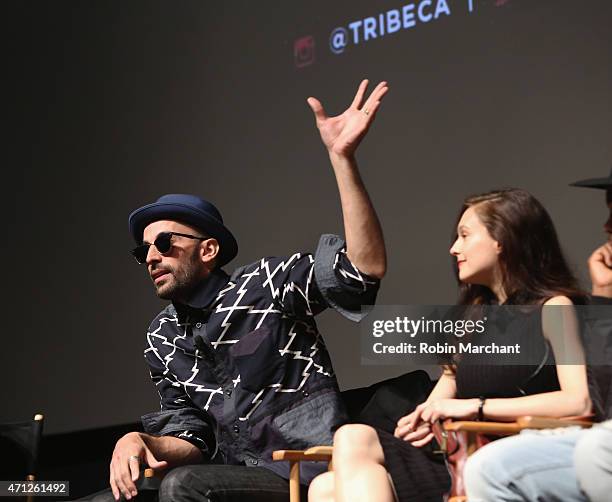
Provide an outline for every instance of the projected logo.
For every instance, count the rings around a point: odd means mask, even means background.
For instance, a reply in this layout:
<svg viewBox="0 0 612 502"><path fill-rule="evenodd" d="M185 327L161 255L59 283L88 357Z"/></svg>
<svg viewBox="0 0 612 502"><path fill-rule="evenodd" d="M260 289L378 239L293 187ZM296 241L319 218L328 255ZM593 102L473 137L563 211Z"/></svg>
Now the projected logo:
<svg viewBox="0 0 612 502"><path fill-rule="evenodd" d="M330 38L330 50L335 54L339 54L343 52L348 42L348 31L343 27L338 27L332 31Z"/></svg>
<svg viewBox="0 0 612 502"><path fill-rule="evenodd" d="M342 54L349 45L357 45L405 30L413 28L419 23L424 24L452 15L449 0L421 0L421 1L408 3L398 8L388 10L379 14L350 22L347 26L336 27L331 33L329 40L330 51L335 54ZM461 0L462 5L467 6L469 12L473 11L475 0Z"/></svg>
<svg viewBox="0 0 612 502"><path fill-rule="evenodd" d="M294 41L294 63L297 68L300 68L308 66L314 63L315 59L315 44L313 36L305 36Z"/></svg>
<svg viewBox="0 0 612 502"><path fill-rule="evenodd" d="M379 13L375 15L355 20L344 25L338 26L331 31L328 41L330 52L339 56L352 46L358 46L375 39L381 38L449 17L455 12L472 14L482 7L501 7L510 4L513 0L413 0L413 1ZM295 40L294 45L294 61L297 68L308 66L315 62L315 44L313 36L306 36Z"/></svg>

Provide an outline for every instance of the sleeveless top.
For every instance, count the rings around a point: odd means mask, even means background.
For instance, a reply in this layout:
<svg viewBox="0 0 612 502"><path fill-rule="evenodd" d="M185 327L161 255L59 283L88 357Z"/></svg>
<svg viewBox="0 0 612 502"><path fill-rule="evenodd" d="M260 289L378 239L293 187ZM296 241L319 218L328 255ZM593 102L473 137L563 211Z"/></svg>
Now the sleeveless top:
<svg viewBox="0 0 612 502"><path fill-rule="evenodd" d="M480 340L471 340L480 343L496 342L500 345L519 345L522 353L520 360L521 364L502 364L505 356L489 354L462 354L456 363L456 372L457 398L471 398L475 397L494 398L509 398L560 390L552 347L542 333L542 305L534 305L529 307L519 315L514 314L522 307L512 307L512 313L506 310L495 309L495 318L488 321L501 326L504 329L493 330L492 340L488 333L481 335Z"/></svg>

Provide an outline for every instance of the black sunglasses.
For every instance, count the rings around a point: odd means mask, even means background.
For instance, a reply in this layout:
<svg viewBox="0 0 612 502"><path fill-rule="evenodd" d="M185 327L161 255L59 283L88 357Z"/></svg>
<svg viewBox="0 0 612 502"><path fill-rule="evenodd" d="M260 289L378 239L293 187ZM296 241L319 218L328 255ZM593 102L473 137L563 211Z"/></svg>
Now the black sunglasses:
<svg viewBox="0 0 612 502"><path fill-rule="evenodd" d="M171 251L172 247L172 236L178 236L204 241L210 237L202 237L186 234L175 232L162 232L158 234L153 243L161 255L165 255ZM144 264L146 261L149 249L152 244L142 244L142 245L135 247L131 252L134 257L139 264Z"/></svg>

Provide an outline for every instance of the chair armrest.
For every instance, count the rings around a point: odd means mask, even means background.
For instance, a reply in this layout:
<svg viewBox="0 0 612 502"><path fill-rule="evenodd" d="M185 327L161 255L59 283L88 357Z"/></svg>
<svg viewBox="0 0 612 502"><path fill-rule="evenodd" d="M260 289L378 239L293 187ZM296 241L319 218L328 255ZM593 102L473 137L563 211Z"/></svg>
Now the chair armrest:
<svg viewBox="0 0 612 502"><path fill-rule="evenodd" d="M514 422L460 421L452 421L444 422L444 429L448 431L462 431L498 435L510 435L519 433L522 429L537 429L554 428L574 426L589 427L592 425L592 415L586 416L557 418L533 416L528 416L520 417Z"/></svg>
<svg viewBox="0 0 612 502"><path fill-rule="evenodd" d="M330 461L332 457L333 447L329 446L316 446L305 450L277 450L273 452L272 457L274 461Z"/></svg>
<svg viewBox="0 0 612 502"><path fill-rule="evenodd" d="M305 455L308 460L315 461L331 461L333 453L333 446L316 446L310 448L305 451Z"/></svg>
<svg viewBox="0 0 612 502"><path fill-rule="evenodd" d="M510 435L518 433L523 428L516 422L491 422L469 421L451 421L442 423L445 431L461 431L487 434L502 435Z"/></svg>
<svg viewBox="0 0 612 502"><path fill-rule="evenodd" d="M591 427L593 424L592 419L591 421L592 416L578 417L554 418L534 416L525 416L517 419L517 422L522 428L537 429L556 428L574 426L579 426L585 428Z"/></svg>
<svg viewBox="0 0 612 502"><path fill-rule="evenodd" d="M166 471L164 470L155 470L151 468L145 468L141 476L136 483L137 489L140 491L154 491L158 490Z"/></svg>
<svg viewBox="0 0 612 502"><path fill-rule="evenodd" d="M305 459L305 450L276 450L272 452L272 457L274 461L299 461Z"/></svg>

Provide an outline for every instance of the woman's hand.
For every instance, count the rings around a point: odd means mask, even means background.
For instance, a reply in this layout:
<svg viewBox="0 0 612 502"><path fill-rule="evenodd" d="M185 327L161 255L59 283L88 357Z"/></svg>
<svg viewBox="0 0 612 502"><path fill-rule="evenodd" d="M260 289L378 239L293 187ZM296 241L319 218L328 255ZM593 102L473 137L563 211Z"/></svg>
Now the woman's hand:
<svg viewBox="0 0 612 502"><path fill-rule="evenodd" d="M397 422L397 426L394 433L394 437L407 441L418 448L427 444L433 439L433 434L431 431L431 424L428 422L418 422L416 418L425 404L420 404L412 413L401 418Z"/></svg>
<svg viewBox="0 0 612 502"><path fill-rule="evenodd" d="M467 419L472 419L476 417L478 413L479 403L479 399L440 399L430 402L422 411L420 415L420 419L425 422L433 423L446 418Z"/></svg>
<svg viewBox="0 0 612 502"><path fill-rule="evenodd" d="M367 132L375 117L376 112L382 99L389 89L386 82L379 83L362 106L362 102L368 85L368 80L362 80L352 103L342 114L334 117L328 117L325 112L323 106L319 100L310 96L307 101L315 116L317 126L323 142L330 154L347 157L352 157L361 141Z"/></svg>
<svg viewBox="0 0 612 502"><path fill-rule="evenodd" d="M479 399L438 399L429 402L423 403L417 406L413 412L401 418L398 422L394 435L399 438L409 442L416 447L420 447L430 442L433 437L431 426L434 422L447 418L468 419L472 419L478 415Z"/></svg>
<svg viewBox="0 0 612 502"><path fill-rule="evenodd" d="M425 445L430 442L433 437L430 423L420 420L420 415L427 405L426 403L422 403L411 413L399 419L394 434L397 438L410 442L413 446L420 447Z"/></svg>

